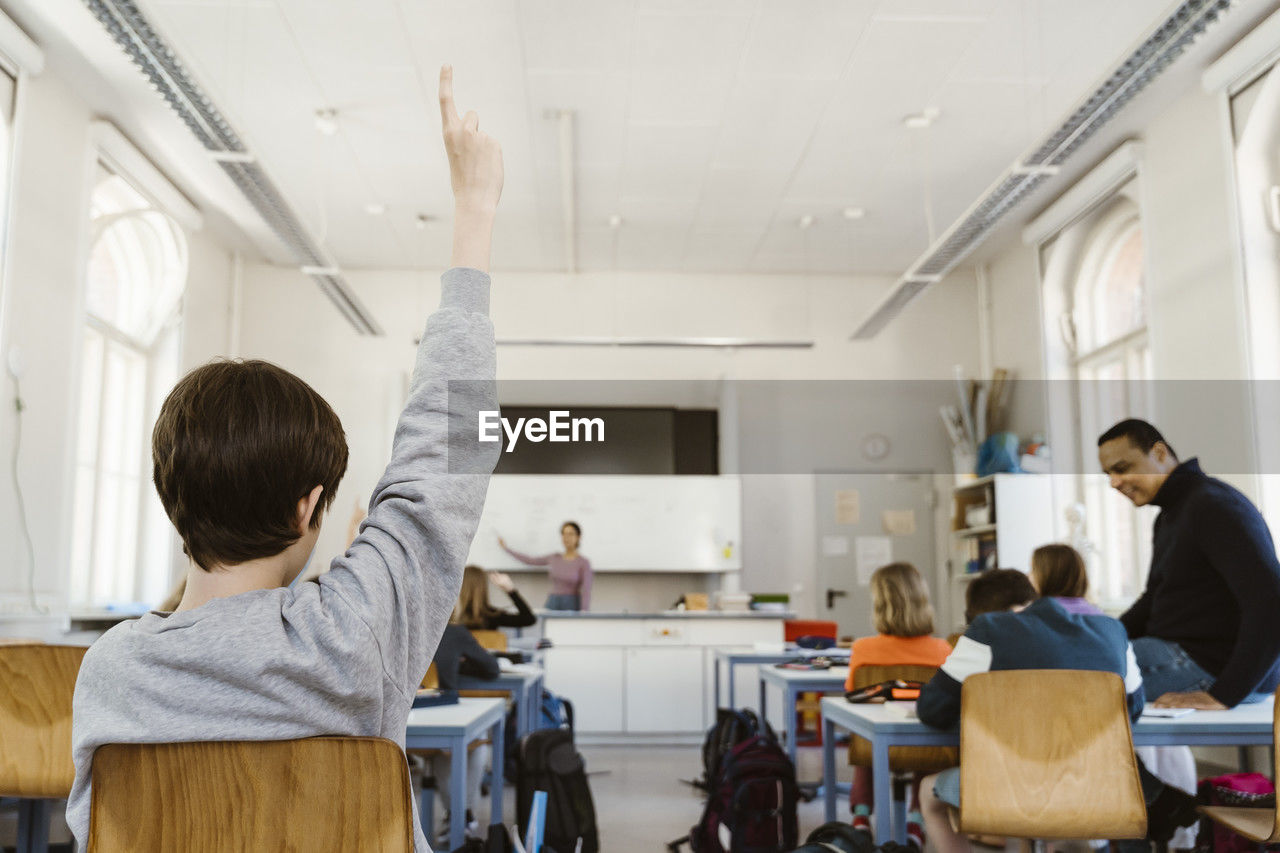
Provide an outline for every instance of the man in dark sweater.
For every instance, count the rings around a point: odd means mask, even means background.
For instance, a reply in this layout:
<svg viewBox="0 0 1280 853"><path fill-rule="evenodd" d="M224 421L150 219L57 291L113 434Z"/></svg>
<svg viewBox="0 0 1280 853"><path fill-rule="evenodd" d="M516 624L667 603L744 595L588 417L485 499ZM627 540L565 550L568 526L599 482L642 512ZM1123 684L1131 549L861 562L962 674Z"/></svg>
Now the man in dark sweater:
<svg viewBox="0 0 1280 853"><path fill-rule="evenodd" d="M1196 459L1181 462L1159 431L1145 421L1130 419L1116 424L1098 439L1099 460L1112 485L1137 506L1153 504L1162 508L1154 527L1152 561L1145 591L1122 618L1143 675L1146 698L1157 706L1219 710L1266 697L1280 684L1280 566L1269 529L1258 510L1240 491L1202 472Z"/></svg>

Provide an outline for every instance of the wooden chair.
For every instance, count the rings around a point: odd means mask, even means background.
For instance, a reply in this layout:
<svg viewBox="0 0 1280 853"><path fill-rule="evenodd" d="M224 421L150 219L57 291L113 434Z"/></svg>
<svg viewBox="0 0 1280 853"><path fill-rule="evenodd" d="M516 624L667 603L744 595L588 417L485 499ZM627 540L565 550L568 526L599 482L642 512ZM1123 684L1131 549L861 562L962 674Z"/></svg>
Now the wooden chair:
<svg viewBox="0 0 1280 853"><path fill-rule="evenodd" d="M501 630L470 630L473 636L481 647L489 651L507 651L508 647L508 638Z"/></svg>
<svg viewBox="0 0 1280 853"><path fill-rule="evenodd" d="M907 787L915 773L933 773L959 764L958 750L951 747L890 747L890 768L894 775L893 803L898 819L905 821L905 806ZM928 682L936 672L936 667L912 665L863 665L853 671L853 685L855 689L896 679ZM848 751L849 765L864 767L873 766L870 741L851 734Z"/></svg>
<svg viewBox="0 0 1280 853"><path fill-rule="evenodd" d="M78 646L62 646L26 641L22 643L6 643L0 650L0 796L19 798L18 851L47 849L51 801L67 799L75 774L71 751L72 698L76 679L86 648Z"/></svg>
<svg viewBox="0 0 1280 853"><path fill-rule="evenodd" d="M1142 838L1146 833L1146 812L1134 753L1122 678L1114 673L1072 670L1013 670L977 674L965 680L962 690L960 807L957 828L964 833L1041 839Z"/></svg>
<svg viewBox="0 0 1280 853"><path fill-rule="evenodd" d="M317 737L295 740L103 745L96 750L93 762L88 850L94 853L135 853L181 850L193 853L262 849L324 851L412 851L414 837L408 768L402 750L391 740L368 737Z"/></svg>
<svg viewBox="0 0 1280 853"><path fill-rule="evenodd" d="M931 773L959 764L959 751L951 747L908 747L890 747L890 767L896 773ZM928 682L938 670L935 666L895 665L889 666L865 665L853 670L853 685L855 689L896 679ZM848 756L850 765L868 767L872 765L871 744L866 739L853 735L850 739Z"/></svg>
<svg viewBox="0 0 1280 853"><path fill-rule="evenodd" d="M1280 842L1280 799L1275 808L1263 808L1216 806L1203 806L1198 810L1208 817L1235 832L1261 844L1271 845ZM1276 697L1277 704L1273 725L1273 746L1280 736L1280 688ZM1280 771L1280 761L1273 748L1273 756L1275 763L1273 770ZM1280 780L1280 772L1272 778Z"/></svg>

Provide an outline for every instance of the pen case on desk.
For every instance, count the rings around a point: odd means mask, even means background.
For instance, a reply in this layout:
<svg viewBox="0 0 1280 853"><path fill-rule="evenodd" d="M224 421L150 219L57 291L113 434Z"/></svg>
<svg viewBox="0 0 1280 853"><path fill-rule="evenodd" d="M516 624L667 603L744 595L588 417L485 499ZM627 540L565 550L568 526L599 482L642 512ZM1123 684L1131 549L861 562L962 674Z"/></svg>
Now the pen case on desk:
<svg viewBox="0 0 1280 853"><path fill-rule="evenodd" d="M892 701L913 701L918 699L924 682L911 680L894 680L868 685L846 693L846 700L852 703L859 703Z"/></svg>

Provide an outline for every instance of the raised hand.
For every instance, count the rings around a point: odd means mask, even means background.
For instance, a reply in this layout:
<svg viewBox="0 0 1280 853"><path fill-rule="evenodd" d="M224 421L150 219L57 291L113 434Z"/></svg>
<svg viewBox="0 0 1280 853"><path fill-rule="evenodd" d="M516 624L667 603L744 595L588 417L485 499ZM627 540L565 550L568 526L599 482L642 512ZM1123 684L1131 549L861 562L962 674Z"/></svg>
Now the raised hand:
<svg viewBox="0 0 1280 853"><path fill-rule="evenodd" d="M450 166L452 188L458 212L494 213L501 195L504 174L501 148L497 141L480 130L477 112L470 111L463 117L459 116L454 100L452 67L446 64L440 71L439 96L444 142Z"/></svg>
<svg viewBox="0 0 1280 853"><path fill-rule="evenodd" d="M501 572L491 571L489 577L492 583L505 592L510 593L514 588L514 584L509 575Z"/></svg>

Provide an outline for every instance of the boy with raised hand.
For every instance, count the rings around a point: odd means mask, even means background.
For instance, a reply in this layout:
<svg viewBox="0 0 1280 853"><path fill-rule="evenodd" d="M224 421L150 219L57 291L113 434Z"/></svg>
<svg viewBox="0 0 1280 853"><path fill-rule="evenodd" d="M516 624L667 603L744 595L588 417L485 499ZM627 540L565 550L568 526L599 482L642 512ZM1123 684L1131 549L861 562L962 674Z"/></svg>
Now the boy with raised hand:
<svg viewBox="0 0 1280 853"><path fill-rule="evenodd" d="M474 428L476 410L495 409L495 345L488 313L490 237L504 176L498 143L480 131L475 112L460 118L453 103L452 70L446 65L440 75L440 103L455 206L452 268L443 274L441 307L426 321L407 404L398 423L390 462L370 501L368 517L352 545L317 582L290 585L304 568L347 462L347 446L337 415L315 391L292 374L264 362L218 362L195 369L180 381L165 401L153 435L154 481L190 559L185 592L174 613L154 612L111 629L88 650L75 687L72 738L76 775L67 810L68 824L83 847L88 839L91 766L96 747L108 743L292 739L320 735L380 736L402 743L414 692L426 672L458 596L465 561L497 457L496 445L480 444L475 431L450 434L450 415ZM430 850L415 819L415 848Z"/></svg>

